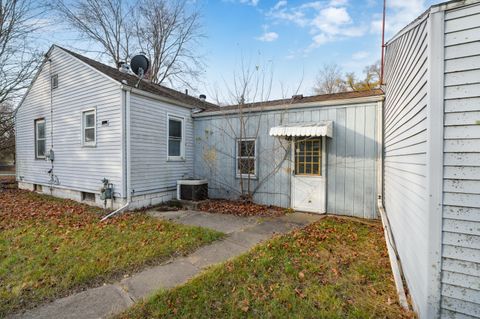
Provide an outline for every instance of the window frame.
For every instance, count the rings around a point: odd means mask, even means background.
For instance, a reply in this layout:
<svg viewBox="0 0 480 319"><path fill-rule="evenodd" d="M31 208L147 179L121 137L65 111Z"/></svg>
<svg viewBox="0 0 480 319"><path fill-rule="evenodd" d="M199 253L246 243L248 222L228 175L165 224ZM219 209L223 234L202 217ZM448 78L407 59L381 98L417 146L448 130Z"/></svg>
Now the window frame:
<svg viewBox="0 0 480 319"><path fill-rule="evenodd" d="M257 140L256 138L252 138L248 137L250 138L237 138L235 141L236 154L235 159L235 166L236 178L249 179L256 179L257 177L258 169L258 159ZM253 158L254 160L254 170L253 174L242 174L239 169L239 160L242 159L250 159ZM252 141L254 142L254 156L240 156L240 152L239 143L245 141L245 142Z"/></svg>
<svg viewBox="0 0 480 319"><path fill-rule="evenodd" d="M46 135L46 122L45 118L39 118L34 120L34 140L35 146L34 144L35 154L35 159L45 159L46 157L47 136ZM44 150L44 155L39 157L38 152L38 143L39 139L38 128L38 124L43 122L44 126L44 136L41 140L43 141L45 145Z"/></svg>
<svg viewBox="0 0 480 319"><path fill-rule="evenodd" d="M52 90L58 88L59 84L59 79L58 74L53 74L53 76L52 74L50 78L51 84L51 88Z"/></svg>
<svg viewBox="0 0 480 319"><path fill-rule="evenodd" d="M319 137L306 137L308 138L295 139L293 143L294 167L294 176L313 177L323 177L324 173L323 171L324 155L323 149L324 147L324 141L323 137L317 138ZM314 154L312 150L310 155L303 154L304 158L304 162L299 162L300 155L297 151L297 146L301 143L303 143L305 148L308 141L311 143L315 140L318 140L319 142L320 149L318 150L318 154ZM313 165L316 164L318 165L318 174L310 173L306 173L306 168L303 173L299 173L300 164L305 165L310 165L310 169L313 170ZM319 158L318 162L306 161L305 157L309 155L312 159L314 155L317 155Z"/></svg>
<svg viewBox="0 0 480 319"><path fill-rule="evenodd" d="M171 114L167 114L166 136L167 156L167 161L185 161L185 119L184 117ZM180 155L178 156L170 156L169 154L170 146L169 141L170 143L170 137L169 133L170 125L170 120L179 121L181 124L181 129L180 150Z"/></svg>
<svg viewBox="0 0 480 319"><path fill-rule="evenodd" d="M83 110L81 113L81 136L82 146L85 147L96 147L97 143L97 121L96 108L90 108L92 109ZM89 142L85 141L85 131L86 129L90 129L93 128L94 130L94 140ZM93 112L94 118L94 123L93 127L86 127L86 117L88 114L92 114Z"/></svg>

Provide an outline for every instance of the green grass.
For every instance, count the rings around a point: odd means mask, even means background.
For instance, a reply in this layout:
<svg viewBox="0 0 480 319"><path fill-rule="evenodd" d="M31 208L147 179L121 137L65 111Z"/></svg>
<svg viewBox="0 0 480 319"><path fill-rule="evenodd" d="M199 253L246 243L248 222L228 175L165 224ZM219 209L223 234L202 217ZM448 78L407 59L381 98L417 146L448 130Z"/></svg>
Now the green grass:
<svg viewBox="0 0 480 319"><path fill-rule="evenodd" d="M118 317L122 318L334 318L407 318L413 315L409 313L405 313L396 302L396 295L385 246L382 229L379 224L367 224L358 221L328 217L304 229L276 238L258 246L248 253L223 264L212 268L182 286L166 291L161 291L147 301L138 304Z"/></svg>
<svg viewBox="0 0 480 319"><path fill-rule="evenodd" d="M222 237L221 233L197 227L189 227L158 220L142 214L125 214L102 223L98 222L101 210L70 201L18 190L7 190L0 193L0 317L19 309L32 306L53 298L59 297L88 286L92 286L116 279L125 274L136 271L148 264L154 264L173 256L186 254L205 244L209 243Z"/></svg>

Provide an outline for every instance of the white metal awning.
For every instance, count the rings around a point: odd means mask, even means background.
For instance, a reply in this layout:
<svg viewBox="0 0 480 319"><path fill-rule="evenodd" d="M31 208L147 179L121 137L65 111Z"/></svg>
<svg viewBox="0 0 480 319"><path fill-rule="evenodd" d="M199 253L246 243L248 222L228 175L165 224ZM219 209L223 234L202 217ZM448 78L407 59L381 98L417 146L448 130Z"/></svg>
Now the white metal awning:
<svg viewBox="0 0 480 319"><path fill-rule="evenodd" d="M270 128L270 136L282 136L286 137L305 136L310 136L314 137L323 136L333 137L333 121L320 121L322 122L308 123L294 123Z"/></svg>

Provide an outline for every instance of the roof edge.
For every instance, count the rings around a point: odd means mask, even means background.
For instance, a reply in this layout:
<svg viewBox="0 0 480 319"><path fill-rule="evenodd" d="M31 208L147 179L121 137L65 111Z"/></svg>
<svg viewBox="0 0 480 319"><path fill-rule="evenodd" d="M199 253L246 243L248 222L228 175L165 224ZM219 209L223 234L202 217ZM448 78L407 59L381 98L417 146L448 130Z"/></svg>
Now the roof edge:
<svg viewBox="0 0 480 319"><path fill-rule="evenodd" d="M247 108L245 108L244 113L254 113L266 111L284 111L293 109L314 107L323 106L321 107L338 106L345 106L357 104L379 102L384 100L385 94L380 94L378 95L374 95L363 97L358 97L343 99L323 101L317 101L301 103L289 104L283 104L268 106L262 106ZM239 112L238 108L235 109L223 110L220 108L219 110L197 113L191 116L195 118L200 117L206 117L224 115L233 115Z"/></svg>

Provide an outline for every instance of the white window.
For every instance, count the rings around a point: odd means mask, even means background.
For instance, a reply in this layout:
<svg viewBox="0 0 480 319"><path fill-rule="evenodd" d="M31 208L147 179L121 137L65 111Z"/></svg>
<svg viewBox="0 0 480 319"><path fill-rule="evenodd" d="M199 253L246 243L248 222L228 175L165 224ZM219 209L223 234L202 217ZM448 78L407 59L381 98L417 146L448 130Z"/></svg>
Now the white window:
<svg viewBox="0 0 480 319"><path fill-rule="evenodd" d="M51 86L52 90L57 88L58 86L58 74L55 74L51 76Z"/></svg>
<svg viewBox="0 0 480 319"><path fill-rule="evenodd" d="M244 178L256 178L256 165L257 167L256 158L256 152L257 154L256 145L256 139L237 139L236 166L236 171L237 177Z"/></svg>
<svg viewBox="0 0 480 319"><path fill-rule="evenodd" d="M89 111L84 111L82 114L82 141L84 146L95 146L96 144L96 111L94 110L87 110Z"/></svg>
<svg viewBox="0 0 480 319"><path fill-rule="evenodd" d="M45 120L43 119L38 119L34 121L35 125L35 157L39 159L44 158L45 158L46 146L46 131Z"/></svg>
<svg viewBox="0 0 480 319"><path fill-rule="evenodd" d="M167 129L168 133L168 160L184 160L184 120L183 118L171 116L169 114L168 119L168 125Z"/></svg>

